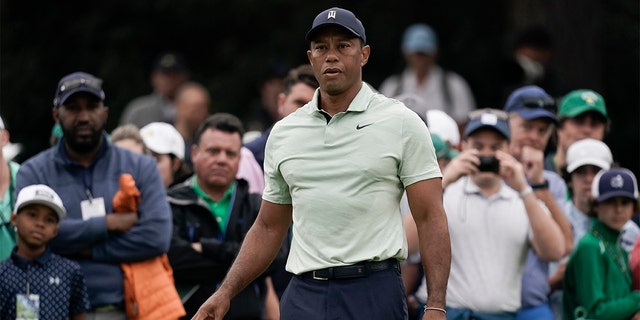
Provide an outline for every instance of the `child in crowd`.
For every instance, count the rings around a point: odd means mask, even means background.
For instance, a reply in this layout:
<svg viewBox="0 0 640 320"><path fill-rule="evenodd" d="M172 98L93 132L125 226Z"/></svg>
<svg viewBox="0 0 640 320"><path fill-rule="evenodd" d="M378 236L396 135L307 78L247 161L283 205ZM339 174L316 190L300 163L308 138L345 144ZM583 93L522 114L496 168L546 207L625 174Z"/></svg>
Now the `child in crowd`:
<svg viewBox="0 0 640 320"><path fill-rule="evenodd" d="M564 319L638 319L640 315L640 291L632 290L632 277L628 264L628 253L620 246L619 238L623 227L638 209L638 191L637 180L631 171L623 168L613 168L600 171L593 180L591 194L593 198L593 203L589 214L592 218L591 226L571 255L564 275L563 315Z"/></svg>
<svg viewBox="0 0 640 320"><path fill-rule="evenodd" d="M51 252L46 243L58 234L59 222L65 217L66 211L60 198L51 188L45 185L32 185L24 188L18 194L11 222L17 232L17 245L14 249L10 258L0 263L0 319L71 319L76 320L85 319L85 313L90 309L84 277L78 264Z"/></svg>

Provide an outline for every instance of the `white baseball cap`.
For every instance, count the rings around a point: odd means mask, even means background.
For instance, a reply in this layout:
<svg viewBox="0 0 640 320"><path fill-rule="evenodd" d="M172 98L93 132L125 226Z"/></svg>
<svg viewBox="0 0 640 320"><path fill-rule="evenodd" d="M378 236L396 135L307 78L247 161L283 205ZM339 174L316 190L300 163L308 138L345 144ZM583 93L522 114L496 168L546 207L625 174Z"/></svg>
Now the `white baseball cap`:
<svg viewBox="0 0 640 320"><path fill-rule="evenodd" d="M458 126L455 120L445 112L441 110L434 109L426 111L426 121L430 132L436 134L443 140L455 146L460 143L460 134Z"/></svg>
<svg viewBox="0 0 640 320"><path fill-rule="evenodd" d="M570 145L567 151L567 171L571 173L581 166L588 165L593 165L602 169L603 170L609 170L613 161L612 154L610 148L603 142L599 140L588 138L574 142Z"/></svg>
<svg viewBox="0 0 640 320"><path fill-rule="evenodd" d="M170 124L161 122L152 122L140 129L140 134L146 147L157 154L172 154L180 159L184 159L185 147L184 139L174 126Z"/></svg>
<svg viewBox="0 0 640 320"><path fill-rule="evenodd" d="M15 206L14 213L18 213L23 208L28 205L35 204L40 204L51 208L58 216L61 221L66 215L66 210L61 199L55 191L48 186L41 184L37 184L35 185L30 185L21 189L18 194Z"/></svg>

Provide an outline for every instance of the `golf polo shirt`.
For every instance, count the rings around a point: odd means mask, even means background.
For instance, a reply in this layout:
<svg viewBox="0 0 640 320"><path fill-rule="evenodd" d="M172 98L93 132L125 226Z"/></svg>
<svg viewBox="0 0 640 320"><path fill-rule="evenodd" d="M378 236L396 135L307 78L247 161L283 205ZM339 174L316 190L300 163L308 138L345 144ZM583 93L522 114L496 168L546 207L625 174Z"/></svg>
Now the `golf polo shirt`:
<svg viewBox="0 0 640 320"><path fill-rule="evenodd" d="M318 107L319 90L317 90L312 101L276 124L268 138L265 157L265 185L264 200L279 204L293 204L293 237L286 269L295 274L328 267L347 265L369 260L379 261L391 258L406 259L407 245L401 219L399 203L405 187L419 181L441 177L430 135L425 123L412 111L398 101L375 93L365 83L346 110L328 118Z"/></svg>

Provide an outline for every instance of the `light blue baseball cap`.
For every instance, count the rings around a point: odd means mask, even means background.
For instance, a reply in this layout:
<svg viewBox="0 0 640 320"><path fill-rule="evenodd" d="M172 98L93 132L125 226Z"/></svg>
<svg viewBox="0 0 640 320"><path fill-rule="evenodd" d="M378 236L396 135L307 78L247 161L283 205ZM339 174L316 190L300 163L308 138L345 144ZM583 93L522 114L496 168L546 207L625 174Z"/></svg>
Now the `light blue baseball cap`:
<svg viewBox="0 0 640 320"><path fill-rule="evenodd" d="M410 26L405 30L402 43L402 50L406 53L418 53L433 54L437 52L438 48L438 42L437 35L431 27L422 23L418 23Z"/></svg>

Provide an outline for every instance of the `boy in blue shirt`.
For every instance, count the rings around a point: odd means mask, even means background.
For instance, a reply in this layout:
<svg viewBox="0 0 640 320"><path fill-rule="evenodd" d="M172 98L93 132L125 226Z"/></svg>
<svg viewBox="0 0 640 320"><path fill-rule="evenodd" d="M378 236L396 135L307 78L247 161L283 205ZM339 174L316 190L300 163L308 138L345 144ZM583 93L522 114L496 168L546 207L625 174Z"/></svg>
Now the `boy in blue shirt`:
<svg viewBox="0 0 640 320"><path fill-rule="evenodd" d="M58 223L66 216L66 211L60 198L51 188L45 185L31 185L22 189L17 197L14 213L11 217L11 222L17 232L17 245L11 254L10 258L0 263L0 319L85 319L85 313L90 308L84 277L78 264L51 252L47 245L48 241L57 235L59 227Z"/></svg>

